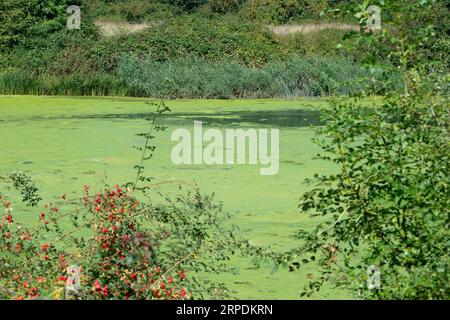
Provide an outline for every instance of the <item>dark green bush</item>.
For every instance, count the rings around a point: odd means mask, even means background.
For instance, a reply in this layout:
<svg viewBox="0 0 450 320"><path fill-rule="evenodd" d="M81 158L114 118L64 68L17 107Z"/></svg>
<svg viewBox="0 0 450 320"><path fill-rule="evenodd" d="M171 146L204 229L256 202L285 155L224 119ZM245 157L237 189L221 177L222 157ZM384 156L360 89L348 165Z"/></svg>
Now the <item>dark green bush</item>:
<svg viewBox="0 0 450 320"><path fill-rule="evenodd" d="M98 0L82 0L82 6L83 12L93 19L106 19L116 21L121 21L125 20L131 22L139 22L156 20L168 18L179 12L181 9L176 8L169 4L162 1L134 0L118 0L114 1Z"/></svg>
<svg viewBox="0 0 450 320"><path fill-rule="evenodd" d="M224 59L228 59L244 65L261 66L272 60L281 60L286 58L292 53L290 49L275 39L272 33L259 27L255 24L243 22L238 19L231 17L227 19L207 19L198 15L191 15L165 22L146 31L117 38L105 39L95 44L89 51L95 52L97 61L107 62L109 68L114 68L114 59L118 57L120 53L132 52L139 55L150 55L155 61L165 61L185 56L189 54L204 58L209 61L218 61Z"/></svg>
<svg viewBox="0 0 450 320"><path fill-rule="evenodd" d="M212 12L220 14L224 14L232 12L235 12L240 9L240 7L247 1L245 0L209 0L208 4L209 8Z"/></svg>
<svg viewBox="0 0 450 320"><path fill-rule="evenodd" d="M321 11L327 8L327 0L249 0L243 10L243 14L248 18L252 20L257 20L265 23L276 24L280 24L305 20L319 19Z"/></svg>
<svg viewBox="0 0 450 320"><path fill-rule="evenodd" d="M0 3L0 52L5 51L15 45L25 45L28 40L33 37L41 37L45 38L47 34L60 30L64 27L65 23L67 4L67 0L49 0L44 2L36 0L2 0Z"/></svg>
<svg viewBox="0 0 450 320"><path fill-rule="evenodd" d="M168 3L185 11L193 11L202 5L206 4L209 0L160 0L160 1Z"/></svg>
<svg viewBox="0 0 450 320"><path fill-rule="evenodd" d="M365 91L351 99L336 99L325 115L326 125L318 129L317 143L323 150L320 158L336 165L336 171L331 174L316 173L313 180L308 180L311 189L302 195L300 208L319 224L312 230L300 230L297 234L301 244L292 253L298 267L303 268L307 262L314 261L318 276L311 279L303 294L309 295L322 288L325 283L344 288L365 299L448 299L450 294L449 269L449 219L450 215L449 180L449 125L448 72L429 68L430 56L424 55L436 37L445 38L425 17L433 14L437 1L384 1L383 12L389 12L380 32L367 32L362 29L355 39L367 45L365 54L372 70L388 75L393 69L400 75L403 86L400 90L391 84L392 78L372 79ZM367 18L365 8L352 3L350 7L359 19L360 26L365 26ZM447 55L445 51L432 53L437 57ZM388 43L393 50L388 51Z"/></svg>

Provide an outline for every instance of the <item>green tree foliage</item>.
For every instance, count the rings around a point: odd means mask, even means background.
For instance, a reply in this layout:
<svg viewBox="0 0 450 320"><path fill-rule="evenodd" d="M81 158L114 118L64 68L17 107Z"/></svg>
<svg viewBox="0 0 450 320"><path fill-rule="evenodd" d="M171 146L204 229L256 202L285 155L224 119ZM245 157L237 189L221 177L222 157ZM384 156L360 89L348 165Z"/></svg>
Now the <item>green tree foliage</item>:
<svg viewBox="0 0 450 320"><path fill-rule="evenodd" d="M354 13L360 20L362 31L356 38L368 44L367 61L375 68L388 68L384 61L391 61L393 66L401 72L404 84L402 92L389 90L386 80L372 83L363 96L371 95L375 90L384 92L381 101L376 100L368 105L358 99L347 101L335 101L332 109L327 112L327 125L320 130L317 141L323 148L322 158L335 163L339 169L332 175L317 174L311 191L302 196L300 209L321 221L314 231L297 233L303 244L298 252L304 257L304 262L311 260L319 261L321 269L304 294L310 294L327 282L346 287L366 298L397 299L448 299L450 293L449 278L449 225L450 221L449 158L449 127L448 70L445 74L429 68L430 56L422 54L430 49L429 45L434 37L446 38L425 18L433 12L434 1L380 1L379 5L386 14L380 32L366 32L364 28L367 17L365 6L350 6ZM370 265L380 269L381 286L372 288L367 281L373 280ZM432 57L441 57L443 52L433 52ZM388 44L391 48L391 52L385 52ZM416 28L410 28L412 22Z"/></svg>
<svg viewBox="0 0 450 320"><path fill-rule="evenodd" d="M68 5L66 0L48 0L44 1L32 0L3 0L0 4L0 52L15 45L22 44L31 37L44 37L48 34L60 29L64 26L65 22L66 10Z"/></svg>
<svg viewBox="0 0 450 320"><path fill-rule="evenodd" d="M278 24L311 19L318 19L321 11L327 9L327 0L249 0L243 8L244 15L252 19L268 23Z"/></svg>
<svg viewBox="0 0 450 320"><path fill-rule="evenodd" d="M211 11L215 13L224 14L232 12L235 12L240 9L242 5L247 1L245 0L209 0L208 4Z"/></svg>
<svg viewBox="0 0 450 320"><path fill-rule="evenodd" d="M193 11L202 5L206 4L209 0L162 0L162 2L164 2L168 3L185 11Z"/></svg>

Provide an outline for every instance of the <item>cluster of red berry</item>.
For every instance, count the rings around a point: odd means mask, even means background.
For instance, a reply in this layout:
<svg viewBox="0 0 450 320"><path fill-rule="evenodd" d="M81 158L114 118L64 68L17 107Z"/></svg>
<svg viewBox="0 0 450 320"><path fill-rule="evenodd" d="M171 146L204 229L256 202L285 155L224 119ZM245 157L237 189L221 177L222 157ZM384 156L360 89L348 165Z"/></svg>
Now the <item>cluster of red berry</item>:
<svg viewBox="0 0 450 320"><path fill-rule="evenodd" d="M128 190L116 185L115 187L93 196L89 195L89 187L85 185L82 201L83 207L90 212L90 224L93 234L92 240L85 242L84 247L78 248L78 255L63 252L56 248L54 242L38 243L39 237L21 226L13 228L14 219L12 213L11 203L0 194L0 204L3 204L6 214L0 225L0 250L5 251L22 251L29 259L27 264L18 264L11 270L0 270L1 281L0 285L9 288L6 293L0 292L0 297L17 299L54 298L65 298L63 293L57 297L51 292L63 292L69 287L76 288L79 297L86 299L189 299L191 295L186 288L186 275L181 271L175 274L162 270L158 263L150 258L150 245L137 217L139 202L128 194ZM74 278L68 267L67 257L71 258L71 263L77 265L77 278ZM45 211L38 216L46 229L49 223L53 223L54 219L47 220ZM57 214L60 210L48 204L47 213ZM62 199L66 200L65 194Z"/></svg>
<svg viewBox="0 0 450 320"><path fill-rule="evenodd" d="M139 202L131 197L124 189L116 185L112 190L108 190L93 197L89 196L89 188L85 187L84 202L85 206L89 208L94 217L93 222L95 234L94 240L99 244L97 257L101 259L98 264L101 268L95 272L95 277L92 290L100 298L109 298L109 297L129 299L184 299L190 296L182 285L185 278L183 271L179 273L178 281L174 281L174 276L163 273L155 261L151 261L145 253L149 245L144 239L145 235L139 229L139 224L136 218ZM118 281L110 281L114 278Z"/></svg>

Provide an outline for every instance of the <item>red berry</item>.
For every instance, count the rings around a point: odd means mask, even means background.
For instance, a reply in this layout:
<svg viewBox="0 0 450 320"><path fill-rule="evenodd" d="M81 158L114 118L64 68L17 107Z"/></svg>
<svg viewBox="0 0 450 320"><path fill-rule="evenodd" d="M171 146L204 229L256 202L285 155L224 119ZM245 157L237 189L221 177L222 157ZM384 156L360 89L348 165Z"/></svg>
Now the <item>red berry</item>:
<svg viewBox="0 0 450 320"><path fill-rule="evenodd" d="M105 297L108 296L109 292L108 291L108 287L109 286L105 285L102 290L103 294Z"/></svg>
<svg viewBox="0 0 450 320"><path fill-rule="evenodd" d="M98 280L95 280L94 283L94 287L96 291L101 291L101 286Z"/></svg>

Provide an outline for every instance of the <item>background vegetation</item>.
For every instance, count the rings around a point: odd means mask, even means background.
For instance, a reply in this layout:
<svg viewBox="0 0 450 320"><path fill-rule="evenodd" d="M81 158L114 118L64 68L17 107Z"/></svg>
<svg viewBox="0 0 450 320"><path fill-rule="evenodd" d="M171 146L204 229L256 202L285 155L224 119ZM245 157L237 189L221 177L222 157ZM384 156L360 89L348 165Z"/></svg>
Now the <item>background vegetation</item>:
<svg viewBox="0 0 450 320"><path fill-rule="evenodd" d="M366 44L355 44L343 36L347 31L333 27L322 29L311 28L304 32L273 32L269 26L287 23L315 24L327 22L346 22L355 29L358 21L346 10L335 16L320 14L344 5L346 1L323 0L319 1L302 0L264 1L257 0L161 1L135 0L131 1L81 0L69 2L82 6L82 29L69 31L66 26L68 0L35 1L5 0L0 5L0 94L97 95L175 97L284 97L329 95L349 93L349 86L335 86L345 79L351 79L362 74ZM435 3L434 13L412 23L415 27L421 23L434 23L437 27L435 46L447 47L448 41L445 35L448 18L443 0ZM150 72L155 70L163 82L157 89L152 81L140 75L142 83L130 82L126 76L131 66ZM214 88L198 88L202 83L195 83L200 76L188 70L198 69L203 74L210 71ZM182 77L195 85L187 86L175 80L173 66L182 67ZM142 23L142 30L132 33L128 24ZM290 72L289 79L280 78L287 68ZM313 64L319 64L325 72L313 70ZM261 79L278 87L261 85ZM238 85L229 80L236 73ZM122 31L113 29L121 25L126 25ZM111 29L113 34L105 35L105 29ZM429 54L435 50L428 50L422 54ZM389 44L385 44L386 50L390 50Z"/></svg>

